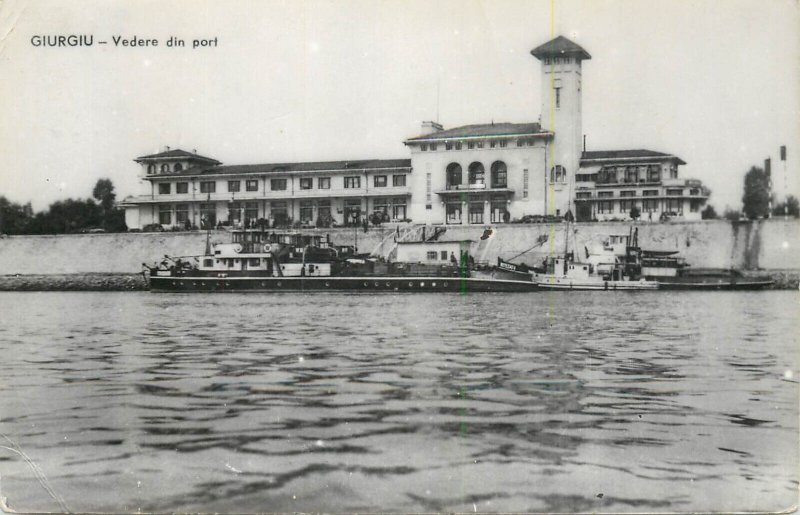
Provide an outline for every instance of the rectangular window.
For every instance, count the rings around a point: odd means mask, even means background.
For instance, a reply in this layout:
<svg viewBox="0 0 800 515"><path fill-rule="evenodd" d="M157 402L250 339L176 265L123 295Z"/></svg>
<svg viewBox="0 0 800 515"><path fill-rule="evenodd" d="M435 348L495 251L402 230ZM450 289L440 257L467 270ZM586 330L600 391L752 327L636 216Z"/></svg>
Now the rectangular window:
<svg viewBox="0 0 800 515"><path fill-rule="evenodd" d="M398 187L406 186L406 177L405 173L400 175L393 175L393 186Z"/></svg>
<svg viewBox="0 0 800 515"><path fill-rule="evenodd" d="M177 183L176 184L176 193L179 194L187 194L188 192L188 182L179 182Z"/></svg>
<svg viewBox="0 0 800 515"><path fill-rule="evenodd" d="M440 250L440 258L442 261L446 261L448 258L448 254L446 250L442 250L441 252Z"/></svg>
<svg viewBox="0 0 800 515"><path fill-rule="evenodd" d="M216 189L216 182L212 181L204 181L200 182L200 192L203 193L215 193Z"/></svg>
<svg viewBox="0 0 800 515"><path fill-rule="evenodd" d="M658 195L658 190L644 190L642 194L642 196L647 197L653 197Z"/></svg>
<svg viewBox="0 0 800 515"><path fill-rule="evenodd" d="M453 146L454 145L450 142L445 142L445 149L448 150L452 150Z"/></svg>
<svg viewBox="0 0 800 515"><path fill-rule="evenodd" d="M240 191L241 181L235 180L237 181L228 181L228 192L238 192Z"/></svg>
<svg viewBox="0 0 800 515"><path fill-rule="evenodd" d="M694 213L694 212L698 212L702 203L700 200L691 200L690 203L690 211Z"/></svg>
<svg viewBox="0 0 800 515"><path fill-rule="evenodd" d="M469 204L469 224L483 224L483 202L473 202Z"/></svg>
<svg viewBox="0 0 800 515"><path fill-rule="evenodd" d="M331 219L331 203L330 199L320 199L318 202L318 219L325 221Z"/></svg>
<svg viewBox="0 0 800 515"><path fill-rule="evenodd" d="M159 224L164 225L171 225L171 207L168 205L163 205L159 207Z"/></svg>
<svg viewBox="0 0 800 515"><path fill-rule="evenodd" d="M592 193L590 192L576 192L576 198L579 199L587 199L592 197Z"/></svg>
<svg viewBox="0 0 800 515"><path fill-rule="evenodd" d="M245 219L249 222L253 222L259 218L258 213L258 202L249 201L245 203Z"/></svg>
<svg viewBox="0 0 800 515"><path fill-rule="evenodd" d="M247 180L246 183L246 191L251 192L258 191L258 180Z"/></svg>
<svg viewBox="0 0 800 515"><path fill-rule="evenodd" d="M490 140L490 148L496 148L497 144L497 142L496 140L492 140L491 142Z"/></svg>
<svg viewBox="0 0 800 515"><path fill-rule="evenodd" d="M312 222L314 215L314 205L313 201L300 201L300 218L301 222Z"/></svg>
<svg viewBox="0 0 800 515"><path fill-rule="evenodd" d="M359 225L361 220L361 199L345 199L344 206L344 222L349 225Z"/></svg>
<svg viewBox="0 0 800 515"><path fill-rule="evenodd" d="M636 192L634 191L621 191L620 193L620 197L634 197L636 196Z"/></svg>
<svg viewBox="0 0 800 515"><path fill-rule="evenodd" d="M528 198L529 192L528 194L529 176L529 171L526 167L523 171L523 198Z"/></svg>
<svg viewBox="0 0 800 515"><path fill-rule="evenodd" d="M289 218L288 214L287 203L286 201L272 201L271 204L270 218L272 218L273 222L273 226L281 226L287 223Z"/></svg>
<svg viewBox="0 0 800 515"><path fill-rule="evenodd" d="M281 191L287 189L287 179L283 178L284 179L270 179L270 187L272 191Z"/></svg>
<svg viewBox="0 0 800 515"><path fill-rule="evenodd" d="M349 189L356 189L360 188L360 176L348 176L344 178L344 188Z"/></svg>
<svg viewBox="0 0 800 515"><path fill-rule="evenodd" d="M428 261L436 261L436 258L439 257L439 253L434 250L429 250L427 255L428 259Z"/></svg>
<svg viewBox="0 0 800 515"><path fill-rule="evenodd" d="M638 183L638 171L637 167L633 166L625 167L625 174L624 183Z"/></svg>
<svg viewBox="0 0 800 515"><path fill-rule="evenodd" d="M462 142L459 141L455 143L455 150L461 150L462 148Z"/></svg>
<svg viewBox="0 0 800 515"><path fill-rule="evenodd" d="M597 212L601 214L613 213L614 201L602 201L597 203Z"/></svg>
<svg viewBox="0 0 800 515"><path fill-rule="evenodd" d="M628 213L636 204L637 203L633 200L621 200L620 203L620 212L623 213Z"/></svg>
<svg viewBox="0 0 800 515"><path fill-rule="evenodd" d="M606 191L604 192L599 192L598 195L599 198L613 198L614 194L615 193L611 192Z"/></svg>
<svg viewBox="0 0 800 515"><path fill-rule="evenodd" d="M683 199L667 199L667 211L673 213L678 214L682 214L683 210Z"/></svg>
<svg viewBox="0 0 800 515"><path fill-rule="evenodd" d="M477 148L481 149L484 148L484 142L482 141L478 141L477 144Z"/></svg>
<svg viewBox="0 0 800 515"><path fill-rule="evenodd" d="M654 200L650 199L652 200L643 200L643 211L646 212L654 212L658 210L658 200Z"/></svg>
<svg viewBox="0 0 800 515"><path fill-rule="evenodd" d="M159 183L158 186L158 193L163 195L166 194L170 194L171 192L171 183Z"/></svg>
<svg viewBox="0 0 800 515"><path fill-rule="evenodd" d="M431 143L430 146L430 150L432 151L436 151L437 149L437 144L435 143Z"/></svg>
<svg viewBox="0 0 800 515"><path fill-rule="evenodd" d="M660 167L657 165L651 165L648 167L647 178L647 182L659 182L661 175Z"/></svg>
<svg viewBox="0 0 800 515"><path fill-rule="evenodd" d="M216 226L216 209L215 204L211 203L200 203L200 215L201 227L202 229L211 228Z"/></svg>
<svg viewBox="0 0 800 515"><path fill-rule="evenodd" d="M407 218L406 213L406 199L401 197L392 200L392 220L403 220Z"/></svg>
<svg viewBox="0 0 800 515"><path fill-rule="evenodd" d="M319 178L318 179L318 189L330 189L330 177L321 177Z"/></svg>
<svg viewBox="0 0 800 515"><path fill-rule="evenodd" d="M446 223L451 224L461 224L461 208L462 206L460 202L452 202L446 204Z"/></svg>
<svg viewBox="0 0 800 515"><path fill-rule="evenodd" d="M560 100L561 96L560 94L561 88L554 88L555 92L555 105L556 109L560 109Z"/></svg>
<svg viewBox="0 0 800 515"><path fill-rule="evenodd" d="M424 143L420 146L421 151L427 151L428 147L428 145Z"/></svg>
<svg viewBox="0 0 800 515"><path fill-rule="evenodd" d="M388 199L383 197L376 197L373 202L373 212L381 214L382 221L389 221L390 204Z"/></svg>
<svg viewBox="0 0 800 515"><path fill-rule="evenodd" d="M385 175L377 175L375 176L374 177L374 187L386 187L387 185L387 176Z"/></svg>
<svg viewBox="0 0 800 515"><path fill-rule="evenodd" d="M313 187L313 178L300 178L299 185L301 190L305 190L314 188Z"/></svg>
<svg viewBox="0 0 800 515"><path fill-rule="evenodd" d="M429 171L426 175L426 209L432 209L432 175Z"/></svg>
<svg viewBox="0 0 800 515"><path fill-rule="evenodd" d="M682 187L677 189L667 189L666 194L669 196L681 196L683 195L683 191Z"/></svg>
<svg viewBox="0 0 800 515"><path fill-rule="evenodd" d="M241 206L239 202L230 202L228 205L228 222L232 224L237 224L241 222Z"/></svg>
<svg viewBox="0 0 800 515"><path fill-rule="evenodd" d="M501 140L500 139L499 144L500 148L504 148L507 147L507 140L503 140L505 139Z"/></svg>
<svg viewBox="0 0 800 515"><path fill-rule="evenodd" d="M469 149L474 149L475 147L475 143L471 141L467 143L468 150Z"/></svg>
<svg viewBox="0 0 800 515"><path fill-rule="evenodd" d="M505 222L507 217L506 214L506 210L507 202L502 198L493 198L490 203L490 215L492 223L500 223Z"/></svg>
<svg viewBox="0 0 800 515"><path fill-rule="evenodd" d="M176 224L185 226L189 219L189 211L188 204L176 204Z"/></svg>

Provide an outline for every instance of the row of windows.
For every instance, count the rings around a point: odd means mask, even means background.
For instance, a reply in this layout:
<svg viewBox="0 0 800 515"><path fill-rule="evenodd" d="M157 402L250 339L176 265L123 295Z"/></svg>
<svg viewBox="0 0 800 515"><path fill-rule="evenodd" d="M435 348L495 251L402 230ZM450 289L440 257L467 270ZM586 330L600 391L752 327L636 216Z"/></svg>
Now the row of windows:
<svg viewBox="0 0 800 515"><path fill-rule="evenodd" d="M360 176L343 177L344 188L361 188L361 180ZM270 179L270 190L275 191L282 191L287 189L287 179ZM216 181L200 181L200 193L216 193ZM386 187L388 183L388 175L378 175L373 177L373 187ZM392 186L399 187L406 186L406 174L392 175ZM317 189L331 189L331 177L318 177L317 182ZM227 192L240 192L242 180L227 181ZM164 195L172 193L172 183L158 183L158 193ZM175 194L187 194L189 182L176 182L175 187ZM252 192L258 191L258 180L245 180L245 191ZM301 178L299 186L304 190L313 189L313 178Z"/></svg>
<svg viewBox="0 0 800 515"><path fill-rule="evenodd" d="M162 163L158 169L161 173L178 172L182 171L184 169L182 163L175 163L171 169L169 163ZM149 164L147 168L147 174L155 174L157 169L156 164Z"/></svg>
<svg viewBox="0 0 800 515"><path fill-rule="evenodd" d="M606 201L598 202L596 212L599 214L610 214L616 212L626 214L639 204L633 200L620 200L618 208L615 210L617 202L613 201ZM682 199L667 199L663 205L663 211L679 214L683 213L684 203ZM641 205L642 212L649 213L660 211L659 200L651 199L653 200L643 200ZM692 200L689 204L690 212L698 212L702 204L701 200Z"/></svg>
<svg viewBox="0 0 800 515"><path fill-rule="evenodd" d="M455 140L453 141L445 141L444 146L445 150L469 150L485 148L487 142L482 140L464 141ZM521 137L516 139L516 147L532 147L535 143L534 137ZM506 139L495 139L488 141L488 148L506 148L510 141ZM423 143L419 146L421 151L437 151L439 147L439 143Z"/></svg>
<svg viewBox="0 0 800 515"><path fill-rule="evenodd" d="M668 196L683 196L683 188L667 188L665 194ZM636 191L634 190L619 191L619 197L625 198L636 197ZM578 191L575 198L582 199L592 198L592 191ZM659 196L659 190L642 190L642 197ZM596 195L600 198L614 198L614 191L601 191ZM695 196L700 194L700 188L691 188L688 195Z"/></svg>

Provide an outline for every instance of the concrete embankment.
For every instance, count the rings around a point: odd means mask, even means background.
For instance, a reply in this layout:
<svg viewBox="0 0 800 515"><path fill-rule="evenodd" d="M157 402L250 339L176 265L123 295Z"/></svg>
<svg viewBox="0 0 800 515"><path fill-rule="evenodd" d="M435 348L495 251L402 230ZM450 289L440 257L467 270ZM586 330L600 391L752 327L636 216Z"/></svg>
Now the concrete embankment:
<svg viewBox="0 0 800 515"><path fill-rule="evenodd" d="M711 268L734 269L771 276L782 287L796 287L800 265L800 220L778 218L752 222L730 222L722 220L695 222L582 223L568 224L503 224L496 226L492 238L487 241L481 240L484 226L448 226L443 238L450 240L471 240L479 254L476 259L492 262L499 258L532 264L539 263L547 254L563 252L567 246L579 255L584 249L612 235L628 234L632 226L638 228L640 246L647 250L676 250L695 268ZM12 288L5 285L29 284L26 289L36 289L32 285L55 286L48 289L136 289L120 278L126 276L137 282L143 263L153 264L164 256L188 256L202 254L207 237L211 244L230 241L230 233L215 230L208 235L203 232L92 234L46 236L8 236L0 238L0 272L6 276L0 282L0 289L23 289L17 285ZM357 245L359 252L373 252L386 257L393 251L395 235L409 230L410 226L370 228L365 234L361 229L330 229L305 231L328 236L335 244ZM31 276L28 282L13 276ZM104 285L100 277L108 278ZM431 227L425 233L431 235Z"/></svg>
<svg viewBox="0 0 800 515"><path fill-rule="evenodd" d="M147 289L147 284L143 274L52 274L6 275L0 276L0 291L134 291Z"/></svg>

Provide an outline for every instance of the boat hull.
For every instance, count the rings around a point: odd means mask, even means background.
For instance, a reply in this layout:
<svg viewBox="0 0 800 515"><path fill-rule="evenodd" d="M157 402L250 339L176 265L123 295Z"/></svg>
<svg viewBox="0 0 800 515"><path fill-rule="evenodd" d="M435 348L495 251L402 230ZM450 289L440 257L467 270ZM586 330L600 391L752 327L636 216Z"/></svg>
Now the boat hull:
<svg viewBox="0 0 800 515"><path fill-rule="evenodd" d="M420 292L459 292L463 293L482 292L521 292L536 291L537 285L533 282L451 277L230 277L150 276L150 290L156 292L265 292L288 291L393 291Z"/></svg>
<svg viewBox="0 0 800 515"><path fill-rule="evenodd" d="M771 288L775 282L771 280L753 280L749 281L745 280L739 281L724 280L718 281L708 280L704 281L690 280L675 280L673 281L658 281L659 288L665 290L759 290Z"/></svg>
<svg viewBox="0 0 800 515"><path fill-rule="evenodd" d="M538 289L549 290L575 290L598 291L650 291L659 289L659 284L652 281L612 281L572 279L564 277L553 278L547 277L537 277L537 283Z"/></svg>

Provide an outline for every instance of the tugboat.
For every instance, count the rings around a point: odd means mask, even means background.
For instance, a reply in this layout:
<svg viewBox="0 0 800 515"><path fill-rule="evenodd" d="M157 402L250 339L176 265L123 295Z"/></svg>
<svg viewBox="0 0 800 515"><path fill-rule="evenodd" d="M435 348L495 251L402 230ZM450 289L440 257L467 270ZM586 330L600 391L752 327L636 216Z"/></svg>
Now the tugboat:
<svg viewBox="0 0 800 515"><path fill-rule="evenodd" d="M505 276L470 266L471 259L464 253L459 261L435 264L395 262L390 263L364 255L357 255L353 247L332 245L328 237L290 232L285 233L238 229L232 231L232 243L212 245L207 241L205 254L201 256L173 258L167 256L155 266L147 266L150 290L156 292L211 292L340 290L454 292L515 292L536 290L536 284L530 275Z"/></svg>
<svg viewBox="0 0 800 515"><path fill-rule="evenodd" d="M636 244L636 238L634 233L633 244L625 246L625 253L623 257L602 255L587 255L587 262L575 262L574 253L565 251L564 255L546 258L543 271L534 273L535 280L540 289L563 290L657 290L659 286L658 282L648 280L642 276L642 258L641 250Z"/></svg>
<svg viewBox="0 0 800 515"><path fill-rule="evenodd" d="M650 281L658 283L660 289L675 290L752 290L769 288L775 283L771 278L762 276L746 276L738 270L726 269L692 268L677 251L665 250L641 250L641 276ZM600 249L594 249L592 253L587 252L590 261L599 262L603 261L607 262L624 256L624 250L632 240L633 245L638 245L638 228L628 235L612 235L607 243Z"/></svg>

